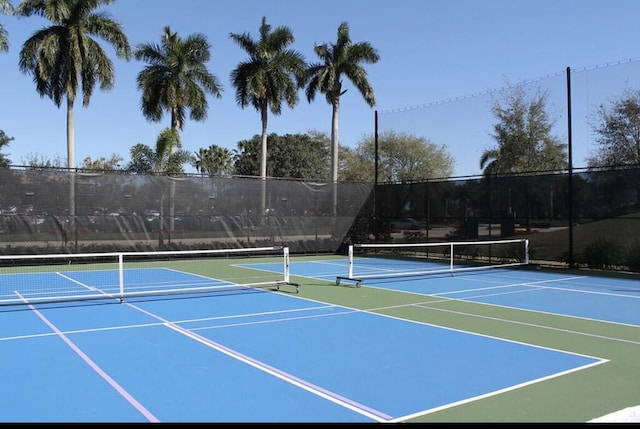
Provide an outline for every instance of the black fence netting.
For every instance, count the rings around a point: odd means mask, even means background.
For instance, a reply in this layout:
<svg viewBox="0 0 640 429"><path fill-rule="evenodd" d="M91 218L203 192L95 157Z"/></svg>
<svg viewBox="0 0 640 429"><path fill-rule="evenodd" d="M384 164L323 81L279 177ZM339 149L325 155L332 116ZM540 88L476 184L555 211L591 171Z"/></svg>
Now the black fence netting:
<svg viewBox="0 0 640 429"><path fill-rule="evenodd" d="M374 186L367 183L334 183L252 178L234 178L190 176L178 177L71 171L52 169L12 169L0 170L0 252L12 254L119 251L251 247L263 245L288 245L292 252L335 252L340 246Z"/></svg>
<svg viewBox="0 0 640 429"><path fill-rule="evenodd" d="M508 176L459 178L400 184L379 184L375 189L372 183L315 182L277 179L205 177L194 176L176 177L114 173L78 172L50 169L0 169L0 254L56 253L80 253L129 250L199 249L286 245L295 253L342 253L350 243L383 242L432 242L529 238L531 260L535 262L593 268L640 271L640 167L631 167Z"/></svg>
<svg viewBox="0 0 640 429"><path fill-rule="evenodd" d="M479 177L451 180L428 181L417 183L378 185L375 194L375 232L368 240L406 242L414 241L435 242L442 241L491 240L520 237L529 239L531 260L543 263L560 264L601 269L640 269L640 167L576 170L572 172L530 174L517 176Z"/></svg>

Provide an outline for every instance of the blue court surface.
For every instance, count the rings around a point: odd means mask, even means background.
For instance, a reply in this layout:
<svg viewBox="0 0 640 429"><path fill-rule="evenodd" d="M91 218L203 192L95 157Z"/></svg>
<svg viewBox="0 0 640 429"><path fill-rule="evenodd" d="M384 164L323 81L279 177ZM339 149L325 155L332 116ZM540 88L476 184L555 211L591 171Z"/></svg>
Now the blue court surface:
<svg viewBox="0 0 640 429"><path fill-rule="evenodd" d="M364 282L366 286L426 295L503 306L631 325L640 327L640 282L636 280L617 279L540 271L504 269L497 268L486 271L475 271L457 273L453 276L447 273L410 277L373 278ZM339 276L344 276L347 272L347 263L343 259L293 264L291 270L292 274L333 281ZM364 267L361 272L366 275L386 270L377 260L374 265ZM266 263L262 268L266 269L270 266Z"/></svg>
<svg viewBox="0 0 640 429"><path fill-rule="evenodd" d="M127 299L122 303L107 296L102 300L77 302L0 306L0 354L3 358L0 374L0 422L397 422L591 368L606 363L607 359L417 322L309 299L303 291L299 294L260 289L238 290L205 294ZM523 271L497 270L478 275L442 276L373 281L362 286L546 312L640 326L640 289L636 282L607 282L594 278ZM331 280L344 273L344 260L291 263L291 273L308 279ZM107 291L112 286L102 273L63 273L81 284ZM185 273L169 278L159 270L144 273L159 282L199 282ZM282 269L280 264L251 264L252 268L265 271ZM624 311L613 310L624 299Z"/></svg>

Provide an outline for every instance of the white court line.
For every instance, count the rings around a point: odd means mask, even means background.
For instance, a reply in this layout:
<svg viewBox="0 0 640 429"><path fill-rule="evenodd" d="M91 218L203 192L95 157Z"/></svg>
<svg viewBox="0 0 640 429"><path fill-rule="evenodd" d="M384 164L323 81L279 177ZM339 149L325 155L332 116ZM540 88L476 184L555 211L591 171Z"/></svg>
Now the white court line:
<svg viewBox="0 0 640 429"><path fill-rule="evenodd" d="M628 339L607 336L560 328L538 324L517 321L515 320L482 315L436 307L432 307L431 305L445 302L458 301L463 301L465 300L450 299L412 304L409 305L434 311L449 313L478 318L525 326L553 331L572 334L589 337L637 345L640 345L640 341L626 340ZM510 308L512 307L498 306L504 308Z"/></svg>
<svg viewBox="0 0 640 429"><path fill-rule="evenodd" d="M37 317L49 327L57 337L58 337L70 348L95 372L104 380L120 395L150 422L156 423L160 421L145 407L123 387L96 363L73 342L38 310L34 305L29 303L19 292L15 291L15 294L27 304L31 311L35 313Z"/></svg>
<svg viewBox="0 0 640 429"><path fill-rule="evenodd" d="M449 292L433 293L428 295L436 296L440 296L453 295L460 293L473 292L491 289L501 288L505 288L521 286L538 286L544 284L562 281L566 281L567 280L553 279L548 280L534 281L529 281L525 282L504 284L489 287L481 288L475 288L463 290L458 290ZM481 282L491 283L495 283L494 281L483 280ZM467 279L463 280L477 281L481 281L481 280ZM455 278L460 279L460 276Z"/></svg>
<svg viewBox="0 0 640 429"><path fill-rule="evenodd" d="M87 285L68 276L60 272L53 273L65 279L82 287L91 291L102 293L107 295L112 298L112 296L92 286ZM60 289L63 290L65 289Z"/></svg>
<svg viewBox="0 0 640 429"><path fill-rule="evenodd" d="M562 287L556 286L554 287L544 286L543 289L551 289L563 291L599 295L622 297L636 299L640 299L640 295L636 294L628 294L617 292L606 292L594 290L577 289L572 287ZM587 276L576 276L574 277L565 277L557 279L552 279L544 281L533 281L518 283L505 283L501 286L508 287L513 285L518 286L536 285L548 282L560 283L565 282L572 282L576 280L591 278ZM611 287L611 284L598 284L594 285L587 283L575 282L576 285L588 287ZM489 283L494 283L497 281L470 277L463 280L467 281ZM495 276L498 277L505 277L513 279L519 279L518 277L512 276Z"/></svg>
<svg viewBox="0 0 640 429"><path fill-rule="evenodd" d="M498 307L527 312L545 314L560 317L565 317L569 318L630 327L638 327L639 325L600 319L572 315L512 306L503 305L478 301L471 301L470 298L482 297L482 295L462 298L457 298L447 295L453 295L459 291L436 293L422 292L388 288L372 285L367 285L367 287L407 294L425 296L441 297L445 299L438 301L426 301L427 304L432 303L453 301L466 302L472 303L478 305ZM525 285L533 283L529 283L507 284L497 286L467 289L463 291L468 292L479 292L492 289L508 288L514 285ZM535 286L530 289L518 291L512 293L533 292L550 287L546 286ZM480 280L476 278L464 278L460 277L459 279L476 282L493 283L487 280ZM566 281L567 279L586 278L585 277L576 277L557 279L554 281ZM613 340L624 341L616 338L610 338ZM621 297L628 297L626 294ZM506 295L511 292L505 292ZM474 315L470 312L469 315ZM488 294L485 296L492 296Z"/></svg>
<svg viewBox="0 0 640 429"><path fill-rule="evenodd" d="M254 359L239 352L198 334L188 329L179 326L173 322L168 321L153 313L145 310L131 303L125 302L122 303L160 321L164 321L164 326L169 328L205 345L253 367L278 378L286 382L339 405L378 422L388 422L393 417L384 413L325 389L310 382L306 381L286 372L273 367L264 362Z"/></svg>
<svg viewBox="0 0 640 429"><path fill-rule="evenodd" d="M452 329L445 327L431 324L409 320L407 319L391 316L372 312L377 310L382 309L397 307L404 307L413 305L415 304L407 304L403 305L385 307L381 307L378 309L368 309L364 310L351 308L352 312L358 312L369 313L377 316L388 317L395 319L401 320L405 322L418 323L426 325L434 326L439 328L448 329ZM453 329L453 330L470 334L474 335L487 336L472 332ZM426 412L426 414L437 411L437 409L419 412L418 416ZM394 419L394 421L399 421L403 419L409 418L416 415L409 415L411 416L406 416L399 418ZM298 297L293 297L295 298L309 300L307 301L320 302L318 301L312 300L308 298ZM492 338L496 338L502 341L512 341L502 338L486 336ZM511 321L505 319L505 322L509 323L519 323L521 322ZM461 403L457 403L455 404L449 404L445 407L455 406ZM467 401L471 401L476 400L481 398L479 397L475 398L467 400ZM541 328L546 329L554 329L548 327L540 326ZM535 345L530 344L522 343L530 346L539 347ZM566 353L571 353L569 352L560 350L561 352ZM523 386L521 385L511 388L517 388ZM532 381L529 383L533 383L540 380ZM553 376L558 376L563 374L561 373ZM348 308L350 307L338 306L344 308ZM577 332L579 334L585 335L586 334ZM177 329L185 329L179 327ZM383 421L390 421L388 420L380 420ZM477 315L469 314L473 316ZM196 320L202 320L201 318ZM177 321L172 323L178 323ZM466 314L465 312L461 314ZM598 364L597 362L593 364ZM410 292L414 294L416 293ZM491 395L496 393L492 393Z"/></svg>
<svg viewBox="0 0 640 429"><path fill-rule="evenodd" d="M387 422L393 417L384 413L325 389L312 383L294 376L258 360L252 358L200 335L190 330L177 325L178 322L171 322L151 312L145 310L129 302L122 303L159 321L160 322L152 325L158 326L162 325L229 356L293 385L371 419L378 422ZM66 338L66 333L55 329L54 335L62 336ZM95 332L97 329L82 331L85 332ZM153 326L148 323L143 326ZM153 416L149 414L150 418L154 418ZM114 379L113 384L117 385ZM33 307L33 311L38 311ZM69 333L79 331L69 331ZM295 311L300 310L304 309L295 309Z"/></svg>
<svg viewBox="0 0 640 429"><path fill-rule="evenodd" d="M608 362L605 360L603 361L595 362L565 371L536 379L484 394L436 407L411 414L395 418L389 421L389 423L400 423L405 421L411 419L430 414L440 411L494 396L507 392L519 389L526 386L531 385L579 371Z"/></svg>
<svg viewBox="0 0 640 429"><path fill-rule="evenodd" d="M303 308L279 310L260 312L230 315L178 320L171 322L176 324L180 324L204 322L222 320L270 315L285 314L299 312L319 310L334 308L342 308L341 306L329 305L322 305L322 306ZM96 328L62 331L65 334L89 333L96 332L150 327L164 325L164 321L160 322L136 324ZM44 337L56 335L51 333L45 333L43 334L30 334L7 337L0 337L0 341L4 341Z"/></svg>
<svg viewBox="0 0 640 429"><path fill-rule="evenodd" d="M217 325L194 328L191 329L191 331L195 331L233 327L255 325L271 323L276 323L296 320L311 319L319 318L324 317L331 317L341 315L358 313L360 311L356 310L345 309L344 311L322 314L315 314L303 316L299 316L282 318L248 322L236 323L221 325Z"/></svg>

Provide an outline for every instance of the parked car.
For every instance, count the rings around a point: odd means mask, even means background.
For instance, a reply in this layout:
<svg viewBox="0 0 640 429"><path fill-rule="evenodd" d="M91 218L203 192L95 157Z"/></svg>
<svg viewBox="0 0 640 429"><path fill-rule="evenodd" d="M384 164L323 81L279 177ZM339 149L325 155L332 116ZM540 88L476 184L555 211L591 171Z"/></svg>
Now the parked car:
<svg viewBox="0 0 640 429"><path fill-rule="evenodd" d="M416 230L420 229L420 223L412 218L400 218L390 222L390 228L394 230Z"/></svg>

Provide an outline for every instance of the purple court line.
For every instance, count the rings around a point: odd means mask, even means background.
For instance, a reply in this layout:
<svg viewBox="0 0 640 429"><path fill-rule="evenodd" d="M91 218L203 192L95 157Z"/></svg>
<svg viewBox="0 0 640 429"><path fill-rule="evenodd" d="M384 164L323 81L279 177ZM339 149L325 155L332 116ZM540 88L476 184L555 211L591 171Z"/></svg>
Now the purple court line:
<svg viewBox="0 0 640 429"><path fill-rule="evenodd" d="M150 422L156 423L160 421L130 394L103 370L89 357L78 347L61 331L31 304L17 291L13 292L26 303L31 310L47 325L77 354L96 372L108 383Z"/></svg>
<svg viewBox="0 0 640 429"><path fill-rule="evenodd" d="M230 355L241 358L246 361L250 362L260 369L266 369L286 379L294 381L310 389L323 394L334 399L350 405L360 410L364 411L387 421L393 419L393 417L352 400L344 397L286 372L273 367L261 361L252 358L237 351L224 346L208 338L202 336L191 330L179 326L157 315L128 302L123 303L168 325L171 328L181 333L185 334L225 352Z"/></svg>

